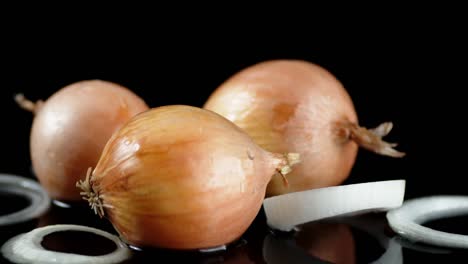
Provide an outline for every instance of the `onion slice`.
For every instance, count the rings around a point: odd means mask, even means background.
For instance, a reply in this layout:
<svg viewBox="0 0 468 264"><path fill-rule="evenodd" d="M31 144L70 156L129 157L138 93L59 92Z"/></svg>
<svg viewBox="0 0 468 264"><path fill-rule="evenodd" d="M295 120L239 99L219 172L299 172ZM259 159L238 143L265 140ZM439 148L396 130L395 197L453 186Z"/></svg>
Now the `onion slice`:
<svg viewBox="0 0 468 264"><path fill-rule="evenodd" d="M0 192L15 195L22 196L29 200L30 202L29 206L16 212L1 216L0 217L0 226L10 225L28 221L40 216L49 209L51 200L48 195L38 182L28 178L7 174L0 174ZM1 201L5 203L9 201Z"/></svg>
<svg viewBox="0 0 468 264"><path fill-rule="evenodd" d="M405 189L405 180L392 180L390 181L384 181L365 183L336 186L297 192L266 198L263 203L267 219L268 225L272 228L284 231L289 231L298 225L317 220L339 216L345 216L361 214L373 211L384 211L401 206L403 202Z"/></svg>
<svg viewBox="0 0 468 264"><path fill-rule="evenodd" d="M468 196L430 196L408 200L399 208L392 210L387 213L387 217L390 227L401 236L413 242L421 242L437 246L459 248L468 248L468 236L439 231L420 225L428 221L447 217L451 217L468 214Z"/></svg>
<svg viewBox="0 0 468 264"><path fill-rule="evenodd" d="M127 259L131 256L131 252L125 244L116 236L104 231L86 226L72 225L52 225L44 227L37 228L27 233L13 237L2 246L1 251L6 258L15 263L23 263L27 264L31 263L38 264L60 263L75 264L86 264L90 263L97 264L104 264L119 263ZM59 232L61 231L77 231L90 232L104 237L115 242L117 249L113 252L99 256L90 256L52 251L46 249L42 247L41 242L45 236L54 232Z"/></svg>

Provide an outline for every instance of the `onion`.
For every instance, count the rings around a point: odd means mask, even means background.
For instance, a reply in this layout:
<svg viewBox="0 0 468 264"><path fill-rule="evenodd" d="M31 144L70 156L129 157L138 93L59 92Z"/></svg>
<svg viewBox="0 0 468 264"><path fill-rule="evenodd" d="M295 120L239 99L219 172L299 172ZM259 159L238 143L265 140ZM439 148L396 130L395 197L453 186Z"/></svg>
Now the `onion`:
<svg viewBox="0 0 468 264"><path fill-rule="evenodd" d="M129 244L139 247L155 247L175 249L199 249L215 247L232 242L240 237L250 225L260 210L265 194L267 184L275 173L286 174L291 170L291 165L298 161L297 155L290 154L286 155L267 152L254 143L250 137L231 122L216 113L195 107L177 105L156 108L136 116L113 135L107 144L97 165L92 174L77 184L95 212L101 215L106 215L120 234Z"/></svg>
<svg viewBox="0 0 468 264"><path fill-rule="evenodd" d="M106 264L119 263L131 257L131 253L125 244L116 236L104 231L90 227L74 225L52 225L44 227L37 228L25 234L21 234L12 238L3 245L1 249L2 254L9 260L15 263L34 264L64 263L71 264L86 264L90 263L97 264ZM48 250L42 247L41 242L44 237L54 232L59 232L61 231L77 231L90 232L104 237L114 242L118 248L115 251L105 255L99 256L90 256L75 254L57 252Z"/></svg>
<svg viewBox="0 0 468 264"><path fill-rule="evenodd" d="M50 199L45 191L36 181L18 176L6 174L0 174L0 192L10 194L26 197L30 203L27 207L16 212L0 216L0 226L9 225L25 222L38 217L45 213L50 208ZM8 203L8 201L2 201L2 203Z"/></svg>
<svg viewBox="0 0 468 264"><path fill-rule="evenodd" d="M52 198L64 201L76 201L81 199L78 191L75 187L76 180L84 179L87 167L95 166L106 143L114 131L136 114L148 109L143 100L127 89L117 84L98 80L78 82L65 87L54 94L46 101L35 104L27 100L21 95L16 96L17 101L23 108L33 111L35 115L32 126L30 140L30 151L33 169L37 177Z"/></svg>
<svg viewBox="0 0 468 264"><path fill-rule="evenodd" d="M322 188L306 191L291 193L267 198L263 201L268 225L273 228L283 231L289 231L298 225L313 221L331 217L361 214L372 211L384 211L401 206L404 198L405 186L405 180L386 181L355 184Z"/></svg>
<svg viewBox="0 0 468 264"><path fill-rule="evenodd" d="M429 197L418 198L406 201L401 207L388 212L387 217L390 227L401 236L414 242L421 242L438 246L458 248L468 248L468 235L455 234L434 230L430 228L422 226L421 223L446 217L451 217L466 214L468 213L468 196L433 196Z"/></svg>
<svg viewBox="0 0 468 264"><path fill-rule="evenodd" d="M394 150L395 144L385 142L381 139L392 130L392 123L386 122L374 129L367 129L358 125L358 120L351 98L342 85L331 73L316 65L304 61L284 60L275 60L261 63L247 68L233 76L221 85L209 98L204 108L217 112L236 124L244 130L262 147L269 151L277 153L296 152L300 154L302 161L288 177L289 186L283 186L281 177L273 177L267 189L268 196L341 184L348 176L356 158L358 145L379 154L395 157L401 157L405 154Z"/></svg>

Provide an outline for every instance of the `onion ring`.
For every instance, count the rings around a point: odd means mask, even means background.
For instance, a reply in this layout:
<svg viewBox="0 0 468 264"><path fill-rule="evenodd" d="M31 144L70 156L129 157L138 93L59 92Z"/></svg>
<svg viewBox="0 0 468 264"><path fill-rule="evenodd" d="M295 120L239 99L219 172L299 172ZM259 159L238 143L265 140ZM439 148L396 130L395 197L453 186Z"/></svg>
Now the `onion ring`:
<svg viewBox="0 0 468 264"><path fill-rule="evenodd" d="M4 256L12 262L28 264L30 263L39 264L59 263L76 264L105 264L118 263L127 259L131 256L131 252L126 245L116 236L104 231L98 229L85 226L73 225L53 225L44 227L37 228L27 233L13 237L2 246L1 251ZM117 249L111 253L99 256L90 256L52 251L46 249L42 247L41 242L45 236L57 231L77 231L90 232L104 237L112 241L116 244Z"/></svg>
<svg viewBox="0 0 468 264"><path fill-rule="evenodd" d="M386 216L390 226L396 233L412 242L421 242L437 246L457 248L468 248L468 236L435 230L421 225L423 223L432 220L468 214L468 196L433 196L413 199L404 202L401 207L389 211Z"/></svg>
<svg viewBox="0 0 468 264"><path fill-rule="evenodd" d="M285 194L268 198L264 200L264 206L268 225L275 229L283 231L289 231L293 229L298 225L317 220L340 216L346 216L362 214L373 211L386 211L401 206L404 198L405 186L405 180L392 180L329 187Z"/></svg>
<svg viewBox="0 0 468 264"><path fill-rule="evenodd" d="M34 180L23 177L7 174L0 174L0 192L25 197L30 202L29 206L21 210L6 215L0 216L0 226L10 225L28 221L37 217L38 217L48 210L50 206L50 198L40 184Z"/></svg>

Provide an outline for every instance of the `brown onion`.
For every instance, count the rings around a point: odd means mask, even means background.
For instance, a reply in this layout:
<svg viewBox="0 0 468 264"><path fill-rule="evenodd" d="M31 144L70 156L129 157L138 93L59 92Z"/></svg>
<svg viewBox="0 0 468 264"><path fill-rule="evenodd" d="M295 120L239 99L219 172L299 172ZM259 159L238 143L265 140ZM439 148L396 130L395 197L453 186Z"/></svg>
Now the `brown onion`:
<svg viewBox="0 0 468 264"><path fill-rule="evenodd" d="M106 143L114 131L136 114L149 109L144 101L139 97L129 90L119 85L105 81L97 80L76 82L61 89L44 102L40 101L35 104L27 100L21 95L17 95L16 100L22 107L35 113L30 136L30 153L34 172L42 185L53 199L65 201L76 201L82 199L75 185L76 181L85 177L87 167L95 166Z"/></svg>
<svg viewBox="0 0 468 264"><path fill-rule="evenodd" d="M300 153L302 162L288 178L289 186L282 185L281 178L275 176L267 188L267 195L274 195L340 184L347 178L356 158L358 146L362 147L380 154L395 157L401 157L405 154L392 149L397 145L385 142L381 138L391 131L392 123L385 123L372 131L359 126L357 116L351 98L342 85L331 73L319 66L308 62L295 60L276 60L265 62L249 67L234 75L220 86L210 97L204 107L220 114L236 124L249 134L259 145L267 150L280 153L289 152Z"/></svg>
<svg viewBox="0 0 468 264"><path fill-rule="evenodd" d="M232 242L240 237L250 225L261 208L267 184L275 173L288 174L291 164L298 162L296 155L284 155L267 152L254 143L250 137L231 122L216 113L196 107L177 105L156 108L138 115L114 134L107 144L95 169L86 181L82 181L77 184L95 212L102 216L106 215L123 238L131 245L142 247L155 247L175 249L200 249L214 247Z"/></svg>

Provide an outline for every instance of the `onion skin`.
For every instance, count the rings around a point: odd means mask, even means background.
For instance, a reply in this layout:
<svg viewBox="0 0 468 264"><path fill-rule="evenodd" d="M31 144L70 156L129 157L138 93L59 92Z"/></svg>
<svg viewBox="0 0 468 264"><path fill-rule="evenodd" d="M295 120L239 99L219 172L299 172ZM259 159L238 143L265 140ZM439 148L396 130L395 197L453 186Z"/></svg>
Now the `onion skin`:
<svg viewBox="0 0 468 264"><path fill-rule="evenodd" d="M207 101L204 108L221 114L244 130L262 147L269 151L280 153L291 152L299 152L302 161L288 177L289 186L284 186L280 177L274 176L266 191L269 196L341 184L348 176L355 162L359 145L380 154L398 157L405 155L392 149L395 145L380 140L391 130L391 123L384 123L379 129L372 131L358 126L358 119L352 100L342 85L331 73L319 66L308 62L296 60L275 60L260 63L247 68L234 75L217 88Z"/></svg>
<svg viewBox="0 0 468 264"><path fill-rule="evenodd" d="M78 201L82 198L75 186L76 181L85 177L87 167L95 166L106 143L114 131L139 112L146 111L148 107L143 100L129 90L117 84L98 80L91 80L77 82L62 88L50 97L47 101L37 104L38 108L32 109L35 113L30 136L30 151L33 169L39 181L53 199L65 201Z"/></svg>
<svg viewBox="0 0 468 264"><path fill-rule="evenodd" d="M222 245L235 241L246 231L260 210L267 185L273 174L286 165L285 156L267 152L254 143L248 135L226 119L215 113L199 108L179 105L155 108L137 116L114 134L107 144L96 167L88 180L77 184L98 213L106 215L123 238L130 244L141 247L154 247L174 249L203 249Z"/></svg>

